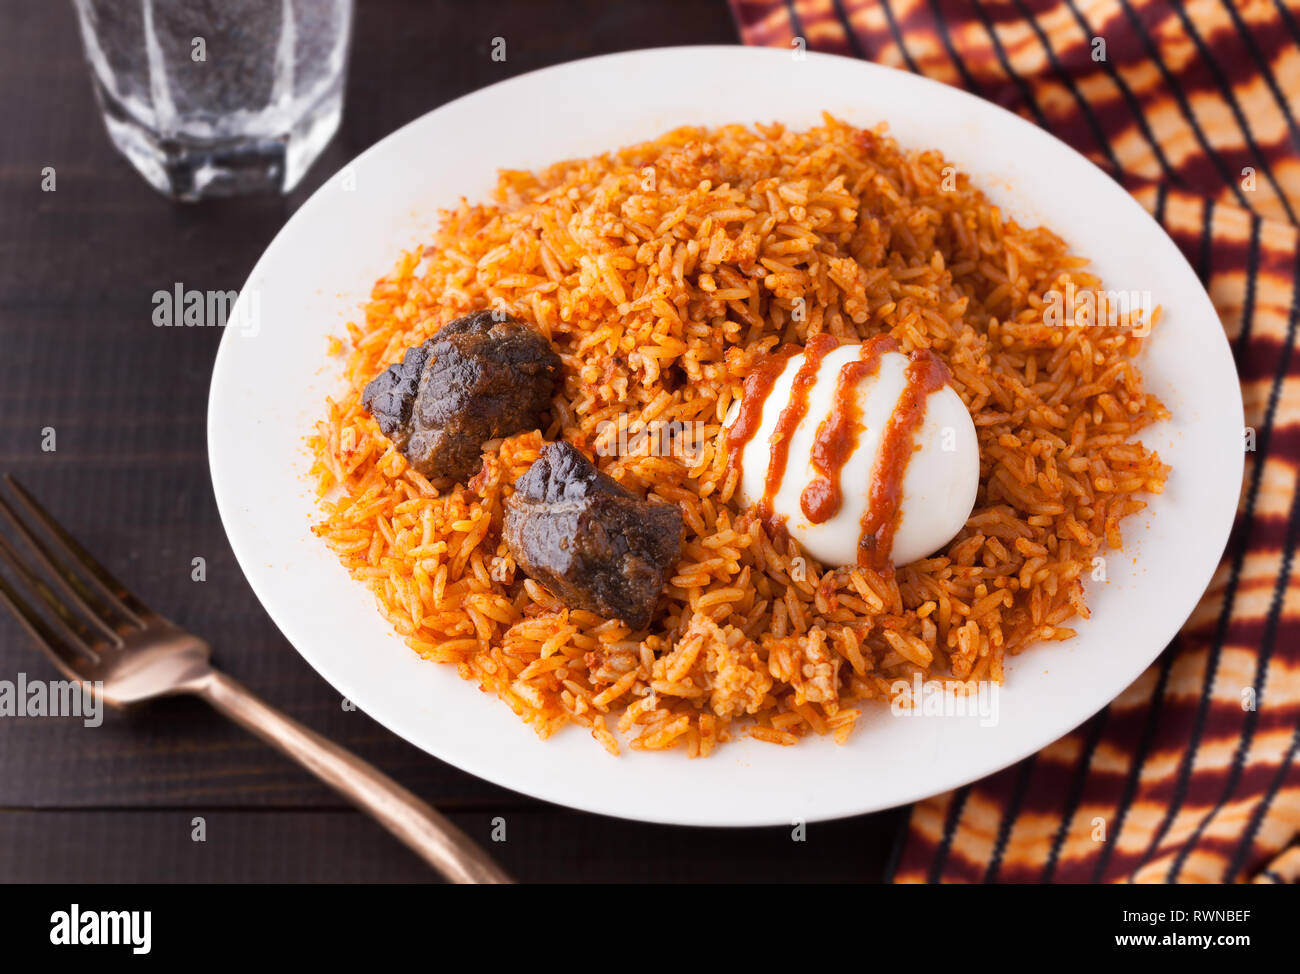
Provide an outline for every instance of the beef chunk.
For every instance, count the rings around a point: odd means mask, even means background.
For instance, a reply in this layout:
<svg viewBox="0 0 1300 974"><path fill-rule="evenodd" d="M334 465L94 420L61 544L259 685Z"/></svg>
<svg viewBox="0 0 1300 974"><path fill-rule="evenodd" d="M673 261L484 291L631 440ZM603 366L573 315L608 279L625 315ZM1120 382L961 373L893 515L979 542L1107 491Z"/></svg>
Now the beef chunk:
<svg viewBox="0 0 1300 974"><path fill-rule="evenodd" d="M534 463L515 485L516 492L506 503L504 537L515 562L565 604L604 616L618 618L636 630L648 627L667 572L678 558L683 519L678 506L641 500L610 477L598 471L587 457L567 442L548 443Z"/></svg>
<svg viewBox="0 0 1300 974"><path fill-rule="evenodd" d="M448 323L422 345L408 349L402 359L370 382L362 394L362 404L379 423L380 429L407 458L415 469L426 476L466 481L480 469L483 442L539 427L542 414L550 404L562 363L546 339L515 318L483 310Z"/></svg>

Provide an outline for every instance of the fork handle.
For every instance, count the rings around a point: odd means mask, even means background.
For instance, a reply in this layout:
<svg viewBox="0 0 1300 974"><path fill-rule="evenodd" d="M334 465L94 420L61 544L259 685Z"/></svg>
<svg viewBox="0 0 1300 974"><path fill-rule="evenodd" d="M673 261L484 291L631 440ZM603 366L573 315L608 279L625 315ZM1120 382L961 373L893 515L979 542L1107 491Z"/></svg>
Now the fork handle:
<svg viewBox="0 0 1300 974"><path fill-rule="evenodd" d="M480 847L438 811L368 763L270 706L236 681L213 668L185 687L234 721L290 757L371 816L451 882L467 884L506 884L514 882Z"/></svg>

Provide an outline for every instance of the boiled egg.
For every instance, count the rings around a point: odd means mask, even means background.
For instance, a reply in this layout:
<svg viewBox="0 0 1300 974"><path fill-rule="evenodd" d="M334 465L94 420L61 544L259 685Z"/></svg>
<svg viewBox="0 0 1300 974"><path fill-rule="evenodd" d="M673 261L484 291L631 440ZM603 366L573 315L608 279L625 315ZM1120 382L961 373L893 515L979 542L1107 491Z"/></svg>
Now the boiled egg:
<svg viewBox="0 0 1300 974"><path fill-rule="evenodd" d="M784 359L770 357L745 386L745 396L734 405L726 420L732 462L741 471L736 493L742 505L757 508L763 518L779 522L807 554L826 566L881 564L905 565L938 551L960 531L973 509L979 482L979 451L975 427L967 408L950 383L948 370L933 353L922 349L905 356L893 340L884 335L862 344L839 344L828 336L815 336L805 350Z"/></svg>

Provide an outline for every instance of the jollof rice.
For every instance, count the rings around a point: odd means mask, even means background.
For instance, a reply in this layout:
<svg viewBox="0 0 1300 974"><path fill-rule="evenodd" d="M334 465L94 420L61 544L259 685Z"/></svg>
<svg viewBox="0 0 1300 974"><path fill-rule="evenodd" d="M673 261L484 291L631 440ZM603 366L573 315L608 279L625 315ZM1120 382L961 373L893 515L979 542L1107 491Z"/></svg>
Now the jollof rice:
<svg viewBox="0 0 1300 974"><path fill-rule="evenodd" d="M1160 491L1168 469L1133 436L1168 413L1144 388L1132 359L1152 321L1044 323L1045 293L1101 289L1055 233L1010 222L936 151L905 151L883 132L857 129L829 117L806 133L773 126L678 129L652 142L532 172L502 171L493 201L445 212L435 237L376 284L361 322L348 325L344 393L311 438L325 518L315 531L375 593L381 612L414 650L498 695L544 738L572 722L586 727L607 749L684 747L694 757L739 733L786 745L813 731L844 741L868 702L889 700L893 681L946 674L961 680L1002 680L1004 659L1038 641L1068 639L1071 619L1088 614L1082 585L1102 547L1120 548L1120 520L1144 507L1139 493ZM765 350L824 332L855 342L881 332L942 355L977 427L981 454L981 491L966 527L945 549L886 578L854 568L826 569L804 558L789 539L770 536L733 501L721 424L748 370ZM431 482L409 467L358 402L365 383L448 321L482 307L503 309L533 324L562 354L566 376L548 428L487 444L484 470L467 485ZM504 500L547 438L573 441L626 487L681 505L686 525L682 551L655 623L647 633L562 605L515 567L500 536ZM673 420L703 432L701 450L675 455L610 455L608 424L636 430Z"/></svg>

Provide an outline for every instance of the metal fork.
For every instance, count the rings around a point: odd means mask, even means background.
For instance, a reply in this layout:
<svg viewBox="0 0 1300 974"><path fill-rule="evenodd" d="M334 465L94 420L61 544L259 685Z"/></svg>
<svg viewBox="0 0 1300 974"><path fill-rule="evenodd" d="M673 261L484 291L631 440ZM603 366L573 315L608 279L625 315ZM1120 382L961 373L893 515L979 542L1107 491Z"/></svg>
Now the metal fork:
<svg viewBox="0 0 1300 974"><path fill-rule="evenodd" d="M0 512L31 551L26 558L0 534L0 560L13 571L13 584L0 573L0 598L65 676L84 685L102 683L102 700L117 709L167 695L190 694L203 698L217 710L290 757L370 815L452 883L509 883L513 881L481 848L432 807L369 764L273 708L211 665L209 644L149 609L103 568L60 526L12 476L3 476L15 503L0 493ZM33 608L33 600L45 608L44 614Z"/></svg>

